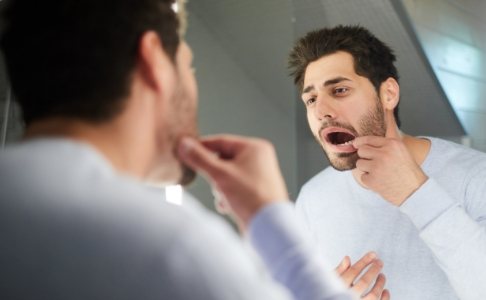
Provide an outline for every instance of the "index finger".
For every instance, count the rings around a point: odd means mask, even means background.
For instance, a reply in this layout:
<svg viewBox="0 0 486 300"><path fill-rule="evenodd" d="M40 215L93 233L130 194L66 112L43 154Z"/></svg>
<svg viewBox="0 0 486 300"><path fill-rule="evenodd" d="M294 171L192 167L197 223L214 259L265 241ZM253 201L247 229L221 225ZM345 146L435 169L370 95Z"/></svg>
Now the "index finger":
<svg viewBox="0 0 486 300"><path fill-rule="evenodd" d="M195 170L204 172L212 178L213 178L223 169L222 162L219 158L212 150L207 148L196 140L193 138L185 137L180 140L177 151L179 157L186 165Z"/></svg>
<svg viewBox="0 0 486 300"><path fill-rule="evenodd" d="M229 159L234 157L240 149L252 142L252 138L245 137L241 136L226 134L222 134L220 135L216 135L204 137L200 139L200 142L207 148L219 154L221 158L225 159Z"/></svg>
<svg viewBox="0 0 486 300"><path fill-rule="evenodd" d="M356 138L352 141L352 145L357 149L362 146L364 145L368 145L376 147L381 147L386 143L386 139L385 137L377 136L362 136Z"/></svg>
<svg viewBox="0 0 486 300"><path fill-rule="evenodd" d="M370 252L365 255L344 273L342 274L342 278L345 282L348 285L352 284L360 273L377 258L377 256L375 252Z"/></svg>

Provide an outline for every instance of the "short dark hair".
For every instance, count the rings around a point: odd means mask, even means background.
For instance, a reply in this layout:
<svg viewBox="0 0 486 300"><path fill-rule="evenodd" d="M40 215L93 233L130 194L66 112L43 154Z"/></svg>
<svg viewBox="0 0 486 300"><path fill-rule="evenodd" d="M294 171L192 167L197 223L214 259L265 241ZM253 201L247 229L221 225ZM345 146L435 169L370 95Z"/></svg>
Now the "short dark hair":
<svg viewBox="0 0 486 300"><path fill-rule="evenodd" d="M394 64L396 58L391 48L377 38L368 30L360 26L345 26L341 25L331 28L325 28L307 33L306 35L297 41L289 56L289 68L294 79L295 84L302 90L305 72L308 65L324 56L341 51L349 53L353 56L355 72L359 75L368 78L378 92L381 85L385 80L391 77L398 82L399 78L398 72ZM398 114L398 104L393 112L398 126L400 126L400 122Z"/></svg>
<svg viewBox="0 0 486 300"><path fill-rule="evenodd" d="M157 32L169 57L174 61L180 39L178 31L179 21L172 7L174 0L52 0L48 1L30 0L8 0L2 3L2 24L3 30L0 41L13 91L22 109L24 120L27 125L33 121L50 117L68 117L94 122L101 122L111 118L122 110L125 98L129 93L130 84L136 61L139 40L143 33L150 30Z"/></svg>

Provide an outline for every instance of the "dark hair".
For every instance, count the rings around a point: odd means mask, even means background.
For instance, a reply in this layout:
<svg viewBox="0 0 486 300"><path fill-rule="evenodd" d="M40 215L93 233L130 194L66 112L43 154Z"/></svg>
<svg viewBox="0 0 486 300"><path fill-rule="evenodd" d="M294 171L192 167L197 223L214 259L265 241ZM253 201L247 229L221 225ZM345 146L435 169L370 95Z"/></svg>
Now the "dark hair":
<svg viewBox="0 0 486 300"><path fill-rule="evenodd" d="M391 77L398 82L399 76L394 63L396 59L392 49L374 36L371 32L364 28L359 26L344 26L340 25L333 28L326 28L310 32L297 41L289 56L289 68L296 84L302 89L304 78L306 68L310 63L319 59L324 56L341 51L347 52L353 56L355 72L359 75L368 78L378 92L382 82ZM398 126L400 126L400 122L398 114L398 104L393 112Z"/></svg>
<svg viewBox="0 0 486 300"><path fill-rule="evenodd" d="M76 118L93 122L101 122L111 118L122 110L125 98L129 93L132 72L135 66L139 40L143 33L150 30L157 32L169 57L174 61L180 38L178 34L179 21L171 6L175 0L52 0L48 1L30 0L7 0L2 2L2 14L3 30L0 41L13 91L23 111L24 120L27 124L40 119L59 116Z"/></svg>

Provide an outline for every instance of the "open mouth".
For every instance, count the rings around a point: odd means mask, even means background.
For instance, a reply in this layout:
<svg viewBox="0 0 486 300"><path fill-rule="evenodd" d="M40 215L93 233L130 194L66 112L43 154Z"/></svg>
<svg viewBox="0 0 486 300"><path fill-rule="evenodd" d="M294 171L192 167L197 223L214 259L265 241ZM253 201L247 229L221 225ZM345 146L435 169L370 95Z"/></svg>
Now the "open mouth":
<svg viewBox="0 0 486 300"><path fill-rule="evenodd" d="M351 142L355 139L354 135L348 132L340 131L333 131L328 133L327 132L326 138L327 142L334 145L351 145Z"/></svg>
<svg viewBox="0 0 486 300"><path fill-rule="evenodd" d="M336 146L343 148L341 147L345 146L351 146L352 148L352 142L356 137L352 132L343 128L339 127L329 127L324 129L321 133L321 137L325 139L327 143Z"/></svg>

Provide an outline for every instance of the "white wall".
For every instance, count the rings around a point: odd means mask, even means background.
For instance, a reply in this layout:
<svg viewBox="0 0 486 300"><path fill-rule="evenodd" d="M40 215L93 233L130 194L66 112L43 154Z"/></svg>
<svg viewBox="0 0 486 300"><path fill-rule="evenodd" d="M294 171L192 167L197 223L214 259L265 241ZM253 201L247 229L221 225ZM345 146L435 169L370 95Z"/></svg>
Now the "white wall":
<svg viewBox="0 0 486 300"><path fill-rule="evenodd" d="M486 84L486 18L486 1L480 0L403 0L406 6L425 51L439 80L460 120L471 139L471 146L482 151L486 151Z"/></svg>

